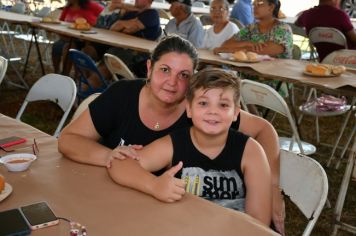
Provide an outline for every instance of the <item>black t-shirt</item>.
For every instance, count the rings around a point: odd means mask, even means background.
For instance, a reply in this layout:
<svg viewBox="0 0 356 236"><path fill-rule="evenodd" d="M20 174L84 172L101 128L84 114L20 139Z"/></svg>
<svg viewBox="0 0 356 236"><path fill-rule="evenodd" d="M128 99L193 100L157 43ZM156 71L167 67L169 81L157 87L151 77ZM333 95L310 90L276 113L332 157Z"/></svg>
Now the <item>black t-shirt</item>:
<svg viewBox="0 0 356 236"><path fill-rule="evenodd" d="M141 90L145 84L145 80L121 80L111 85L103 94L102 94L89 105L90 114L94 125L101 138L101 143L106 146L113 149L123 140L125 145L136 144L146 145L157 139L166 135L177 129L191 126L190 122L185 113L170 127L164 130L158 131L152 130L146 127L142 122L139 116L139 95Z"/></svg>
<svg viewBox="0 0 356 236"><path fill-rule="evenodd" d="M244 211L245 201L245 187L243 174L241 168L241 162L246 143L249 137L241 133L230 129L228 133L226 144L221 153L215 159L211 159L199 151L193 144L190 133L190 128L179 129L170 134L173 145L173 150L172 166L177 165L181 160L183 163L183 169L177 173L176 177L186 180L186 191L195 195L200 196L225 207L241 211Z"/></svg>

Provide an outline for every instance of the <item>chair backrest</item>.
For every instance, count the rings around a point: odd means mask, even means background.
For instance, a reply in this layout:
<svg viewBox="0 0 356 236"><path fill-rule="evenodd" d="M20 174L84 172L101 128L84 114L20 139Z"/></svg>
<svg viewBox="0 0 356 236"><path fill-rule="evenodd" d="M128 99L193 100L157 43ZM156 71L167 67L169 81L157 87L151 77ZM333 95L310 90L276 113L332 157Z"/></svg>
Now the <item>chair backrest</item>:
<svg viewBox="0 0 356 236"><path fill-rule="evenodd" d="M194 7L199 7L204 8L205 6L206 5L202 2L198 1L194 1L192 5Z"/></svg>
<svg viewBox="0 0 356 236"><path fill-rule="evenodd" d="M80 99L83 99L90 95L94 93L101 92L102 92L108 87L108 83L107 82L98 69L95 63L89 56L82 52L75 49L70 49L69 54L68 54L73 63L75 68L77 71L79 75L78 89L78 93L77 94ZM93 86L89 80L88 81L87 74L89 73L93 73L97 75L101 83L102 84L98 87ZM87 86L87 87L84 91L83 87L83 84Z"/></svg>
<svg viewBox="0 0 356 236"><path fill-rule="evenodd" d="M22 2L18 2L16 3L11 7L10 11L15 13L24 14L26 10L26 5Z"/></svg>
<svg viewBox="0 0 356 236"><path fill-rule="evenodd" d="M39 79L31 88L24 101L16 117L19 121L25 109L29 102L38 101L51 101L59 105L59 106L63 111L64 113L54 133L54 137L58 137L59 133L72 107L76 97L77 88L75 82L69 77L61 75L55 74L47 74Z"/></svg>
<svg viewBox="0 0 356 236"><path fill-rule="evenodd" d="M292 58L296 60L300 60L302 55L302 53L300 47L294 44L293 43Z"/></svg>
<svg viewBox="0 0 356 236"><path fill-rule="evenodd" d="M7 59L3 58L5 57L0 56L0 85L5 76L7 69L8 63Z"/></svg>
<svg viewBox="0 0 356 236"><path fill-rule="evenodd" d="M38 17L45 17L50 15L51 13L51 8L49 7L42 7L35 15Z"/></svg>
<svg viewBox="0 0 356 236"><path fill-rule="evenodd" d="M342 50L338 50L333 52L329 54L323 59L322 63L337 65L343 65L350 68L356 69L356 54L355 50L343 49Z"/></svg>
<svg viewBox="0 0 356 236"><path fill-rule="evenodd" d="M157 9L159 14L159 17L165 19L170 20L172 18L168 12L166 10L162 9Z"/></svg>
<svg viewBox="0 0 356 236"><path fill-rule="evenodd" d="M296 124L285 101L279 93L271 87L267 85L246 79L241 81L241 102L244 110L248 111L247 105L251 104L254 105L258 105L269 109L279 113L287 118L290 124L293 133L293 137L296 141L299 147L300 151L304 154L299 135L296 126ZM291 144L290 149L291 151L292 146Z"/></svg>
<svg viewBox="0 0 356 236"><path fill-rule="evenodd" d="M83 111L88 107L90 103L98 97L101 93L97 93L93 94L89 96L81 102L79 106L77 108L73 115L72 119L70 120L72 121L78 118Z"/></svg>
<svg viewBox="0 0 356 236"><path fill-rule="evenodd" d="M310 42L314 45L316 43L327 43L336 44L342 46L347 49L347 41L345 35L340 31L338 29L326 27L315 27L310 30L309 34L309 38Z"/></svg>
<svg viewBox="0 0 356 236"><path fill-rule="evenodd" d="M232 16L229 20L237 25L239 29L241 29L245 27L245 25L239 20L235 18L232 18Z"/></svg>
<svg viewBox="0 0 356 236"><path fill-rule="evenodd" d="M126 79L131 79L129 80L135 79L135 77L133 73L131 71L121 59L111 54L107 53L105 53L104 56L104 61L107 67L113 76L114 80L118 80L120 79L116 76L119 75L125 78Z"/></svg>
<svg viewBox="0 0 356 236"><path fill-rule="evenodd" d="M208 14L204 14L199 17L199 18L203 26L210 25L214 24L213 23L213 22L210 15Z"/></svg>
<svg viewBox="0 0 356 236"><path fill-rule="evenodd" d="M280 150L280 186L283 191L300 210L308 219L308 223L303 233L303 236L309 236L323 208L327 198L328 190L328 181L326 173L320 164L312 158L299 154L294 153L284 150Z"/></svg>

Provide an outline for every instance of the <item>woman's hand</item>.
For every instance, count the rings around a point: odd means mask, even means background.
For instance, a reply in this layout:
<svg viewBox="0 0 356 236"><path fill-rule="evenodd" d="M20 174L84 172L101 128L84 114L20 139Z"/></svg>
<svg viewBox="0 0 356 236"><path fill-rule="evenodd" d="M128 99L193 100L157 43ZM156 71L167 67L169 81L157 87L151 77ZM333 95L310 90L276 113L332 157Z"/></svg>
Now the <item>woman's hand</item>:
<svg viewBox="0 0 356 236"><path fill-rule="evenodd" d="M177 172L182 169L184 163L180 162L175 166L174 166L168 170L163 174L155 179L155 181L153 184L152 189L152 193L151 194L157 199L164 202L171 203L172 203L181 199L185 193L185 181L174 177Z"/></svg>
<svg viewBox="0 0 356 236"><path fill-rule="evenodd" d="M281 192L279 188L280 187L273 187L273 196L272 200L273 200L272 219L274 225L276 230L282 235L285 235L284 220L285 222L285 203Z"/></svg>
<svg viewBox="0 0 356 236"><path fill-rule="evenodd" d="M107 158L106 166L109 168L111 167L111 163L113 159L123 160L127 158L131 158L135 160L139 160L139 156L136 150L138 150L142 149L143 146L141 145L131 145L129 146L118 146L113 150L111 152Z"/></svg>

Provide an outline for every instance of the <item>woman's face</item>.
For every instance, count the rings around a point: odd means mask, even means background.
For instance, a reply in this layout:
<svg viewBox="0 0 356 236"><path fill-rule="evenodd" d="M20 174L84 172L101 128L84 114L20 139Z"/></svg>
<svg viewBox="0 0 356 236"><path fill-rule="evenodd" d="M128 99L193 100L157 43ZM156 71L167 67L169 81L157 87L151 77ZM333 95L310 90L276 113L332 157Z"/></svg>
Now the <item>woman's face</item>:
<svg viewBox="0 0 356 236"><path fill-rule="evenodd" d="M269 4L268 1L264 0L255 0L253 1L254 15L256 19L261 19L271 17L273 17L274 4Z"/></svg>
<svg viewBox="0 0 356 236"><path fill-rule="evenodd" d="M224 23L228 21L228 11L222 1L213 1L210 6L210 15L213 22L213 24L220 23Z"/></svg>
<svg viewBox="0 0 356 236"><path fill-rule="evenodd" d="M159 100L167 104L176 104L184 100L188 85L189 81L193 74L193 62L191 58L187 54L183 53L170 52L161 56L159 60L152 66L150 60L148 60L147 65L148 76L150 80L150 87L154 96Z"/></svg>

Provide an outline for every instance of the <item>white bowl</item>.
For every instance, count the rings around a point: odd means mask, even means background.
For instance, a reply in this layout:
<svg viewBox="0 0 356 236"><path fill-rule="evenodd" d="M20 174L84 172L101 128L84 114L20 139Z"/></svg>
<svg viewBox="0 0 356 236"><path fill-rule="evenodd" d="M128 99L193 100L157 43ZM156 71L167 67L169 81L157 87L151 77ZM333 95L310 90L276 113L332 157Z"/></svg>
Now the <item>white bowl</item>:
<svg viewBox="0 0 356 236"><path fill-rule="evenodd" d="M15 154L12 154L4 156L0 158L0 162L4 164L9 171L17 172L26 170L37 157L35 155L27 153L19 153ZM19 162L14 163L10 163L15 161L18 160ZM20 160L24 160L25 161L20 161Z"/></svg>

